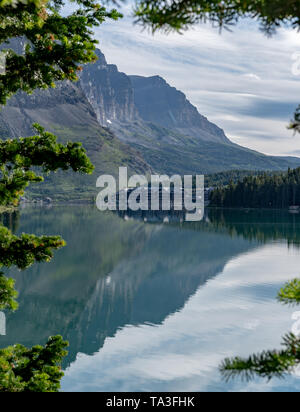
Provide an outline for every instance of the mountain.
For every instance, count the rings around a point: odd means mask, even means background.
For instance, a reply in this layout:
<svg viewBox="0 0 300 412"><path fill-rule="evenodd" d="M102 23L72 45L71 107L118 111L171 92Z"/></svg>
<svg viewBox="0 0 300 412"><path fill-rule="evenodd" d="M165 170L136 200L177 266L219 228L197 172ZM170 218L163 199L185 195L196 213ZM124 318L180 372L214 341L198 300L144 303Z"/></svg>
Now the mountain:
<svg viewBox="0 0 300 412"><path fill-rule="evenodd" d="M223 143L231 143L225 135L224 131L209 121L198 112L197 108L190 103L182 92L173 87L169 86L167 82L159 76L150 77L146 78L141 76L130 76L134 92L134 101L140 115L144 121L153 123L167 129L175 130L185 135L189 134L195 138L210 142Z"/></svg>
<svg viewBox="0 0 300 412"><path fill-rule="evenodd" d="M49 131L57 135L60 142L75 141L82 141L85 148L95 167L95 173L91 176L82 175L71 173L60 173L47 177L44 185L30 186L31 194L54 197L56 199L79 199L97 195L98 191L95 186L96 178L103 173L117 176L119 166L128 166L130 174L135 173L149 174L152 170L140 154L133 148L119 140L112 131L100 125L97 119L95 112L86 97L79 83L62 82L57 84L55 89L37 90L31 97L24 93L19 93L10 100L7 105L0 112L0 132L2 137L9 138L33 135L32 123L38 122Z"/></svg>
<svg viewBox="0 0 300 412"><path fill-rule="evenodd" d="M197 108L191 104L183 93L170 86L166 81L159 76L148 77L136 76L129 76L118 71L115 65L109 65L102 53L98 50L98 64L85 66L81 79L81 85L101 124L110 127L120 139L140 151L147 162L156 172L169 174L178 173L183 174L212 173L235 169L240 170L282 170L300 166L300 159L293 157L284 157L268 156L233 143L226 136L223 130L212 123L198 112Z"/></svg>
<svg viewBox="0 0 300 412"><path fill-rule="evenodd" d="M147 174L154 172L168 174L207 174L229 170L284 170L300 166L300 158L268 156L233 143L226 137L224 131L200 114L195 106L191 104L183 93L170 86L165 80L158 76L149 77L131 76L121 73L115 65L108 64L102 52L97 50L98 61L94 64L86 65L78 83L58 83L55 89L37 90L31 97L21 92L14 96L0 112L0 133L3 138L33 135L32 123L38 122L48 130L56 134L61 142L69 140L82 141L96 169L93 176L82 176L71 173L59 173L55 176L47 177L44 185L31 186L30 191L35 196L49 196L58 199L78 199L95 196L97 192L95 185L96 178L102 173L116 175L120 166L128 166L129 173ZM12 42L10 46L20 53L24 50L24 38Z"/></svg>
<svg viewBox="0 0 300 412"><path fill-rule="evenodd" d="M134 99L134 91L132 87L130 78L125 74L119 72L117 66L108 64L105 57L101 51L97 49L96 52L98 59L97 63L86 66L81 76L81 86L85 93L88 100L93 107L100 125L109 127L113 122L120 121L132 121L138 118L138 115Z"/></svg>

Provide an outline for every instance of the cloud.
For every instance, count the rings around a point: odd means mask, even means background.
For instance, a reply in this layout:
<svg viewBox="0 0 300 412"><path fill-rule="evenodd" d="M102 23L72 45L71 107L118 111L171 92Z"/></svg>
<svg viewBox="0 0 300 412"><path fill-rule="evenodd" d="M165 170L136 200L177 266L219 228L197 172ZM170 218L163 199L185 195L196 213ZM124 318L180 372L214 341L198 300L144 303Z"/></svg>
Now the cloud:
<svg viewBox="0 0 300 412"><path fill-rule="evenodd" d="M117 22L106 22L96 30L96 36L100 43L100 47L105 54L109 62L117 64L120 70L130 74L137 74L146 76L161 75L173 86L183 91L200 112L219 125L235 142L269 154L284 155L300 149L300 139L294 137L286 128L299 102L300 88L300 77L292 74L293 54L300 50L299 42L300 34L283 28L272 38L265 37L259 30L256 24L246 20L232 31L220 33L209 25L200 25L182 35L173 33L169 35L159 33L153 36L148 31L142 31L141 27L133 25L133 20L130 16L128 5L125 19ZM272 139L276 140L274 145Z"/></svg>
<svg viewBox="0 0 300 412"><path fill-rule="evenodd" d="M256 23L245 19L231 32L225 31L221 34L208 24L196 26L182 35L173 33L169 35L158 33L154 36L147 31L142 31L141 27L133 24L132 9L133 1L128 1L123 7L124 19L114 22L109 20L95 30L95 35L100 43L100 47L110 63L117 64L120 70L127 73L148 76L161 75L172 85L184 92L192 103L197 106L200 112L225 130L226 134L235 142L267 154L282 155L298 154L300 150L300 138L292 134L286 127L300 101L300 76L294 75L295 53L300 53L300 33L287 29L282 29L272 38L268 38L261 33ZM74 6L66 5L65 12L69 13Z"/></svg>
<svg viewBox="0 0 300 412"><path fill-rule="evenodd" d="M259 81L262 79L259 76L253 73L250 73L242 75L246 78L253 80Z"/></svg>

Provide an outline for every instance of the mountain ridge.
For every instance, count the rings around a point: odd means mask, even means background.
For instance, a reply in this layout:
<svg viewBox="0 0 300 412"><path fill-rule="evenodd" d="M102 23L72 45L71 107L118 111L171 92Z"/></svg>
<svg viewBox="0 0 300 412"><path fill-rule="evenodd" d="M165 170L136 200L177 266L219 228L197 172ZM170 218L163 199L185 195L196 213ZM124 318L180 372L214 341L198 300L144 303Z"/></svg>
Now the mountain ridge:
<svg viewBox="0 0 300 412"><path fill-rule="evenodd" d="M45 183L29 190L37 196L41 194L59 199L73 199L96 196L95 181L100 174L118 175L118 167L127 166L130 174L149 174L153 172L162 174L207 174L232 170L283 170L300 166L300 158L268 156L233 143L226 136L223 130L199 113L182 92L171 86L160 76L129 76L119 71L116 65L108 64L103 53L97 49L98 62L84 66L78 83L57 83L56 89L38 90L29 96L21 92L9 100L7 105L0 110L0 133L5 138L33 135L32 123L38 122L49 131L57 135L60 141L81 141L96 168L93 176L84 176L60 173L53 177L47 177ZM24 48L24 39L12 43L12 47L21 52Z"/></svg>
<svg viewBox="0 0 300 412"><path fill-rule="evenodd" d="M207 118L199 113L197 108L189 101L184 93L169 85L167 81L160 76L142 77L144 76L133 76L129 76L133 86L135 102L139 114L144 121L154 123L166 128L185 133L186 128L189 133L202 140L214 141L222 143L230 143L223 130L214 124L209 122ZM201 129L202 134L197 133L196 128Z"/></svg>
<svg viewBox="0 0 300 412"><path fill-rule="evenodd" d="M220 172L233 169L248 170L282 170L300 166L300 158L269 156L231 142L227 137L223 130L199 113L197 109L187 98L184 93L169 85L167 81L158 75L148 77L129 75L118 71L115 65L109 65L103 53L97 49L100 65L85 65L80 81L88 99L95 111L100 124L109 126L120 140L138 150L154 171L158 173L175 174L203 174ZM106 105L101 104L101 101L107 100ZM125 108L121 106L127 104L127 116ZM120 108L118 113L118 104Z"/></svg>

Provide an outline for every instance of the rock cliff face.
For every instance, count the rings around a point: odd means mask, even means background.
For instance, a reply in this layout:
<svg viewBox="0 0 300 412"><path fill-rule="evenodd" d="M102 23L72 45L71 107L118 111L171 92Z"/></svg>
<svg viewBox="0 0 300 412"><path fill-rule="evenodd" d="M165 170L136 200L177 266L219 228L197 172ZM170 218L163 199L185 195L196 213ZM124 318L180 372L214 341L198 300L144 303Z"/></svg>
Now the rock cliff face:
<svg viewBox="0 0 300 412"><path fill-rule="evenodd" d="M88 100L92 106L97 116L99 123L103 126L109 126L116 121L132 121L137 118L137 112L134 101L134 91L129 77L123 73L120 73L116 65L107 64L105 57L98 49L97 51L98 61L94 64L85 67L81 77L81 84Z"/></svg>
<svg viewBox="0 0 300 412"><path fill-rule="evenodd" d="M221 129L210 122L198 112L197 108L191 104L183 93L170 86L164 79L159 76L150 77L132 76L119 72L117 66L108 64L102 52L97 50L98 60L96 64L85 66L81 78L81 84L84 91L97 116L98 121L104 126L112 127L118 123L139 121L150 122L167 129L175 130L181 133L190 135L200 140L215 142L230 143Z"/></svg>
<svg viewBox="0 0 300 412"><path fill-rule="evenodd" d="M146 174L153 171L158 173L173 174L205 174L230 170L282 170L300 166L300 158L268 156L234 144L227 138L222 129L210 122L189 102L184 94L169 85L165 80L158 76L151 77L131 76L119 72L115 65L108 64L102 52L97 49L98 61L94 64L86 65L77 84L58 83L56 89L37 91L31 96L20 93L10 100L7 106L0 111L0 132L3 137L27 136L33 134L32 123L38 122L48 130L54 132L62 141L73 140L82 141L96 168L95 176L103 173L116 175L120 166L127 166L130 173ZM62 192L74 190L80 198L86 190L94 189L95 179L70 176L61 182ZM10 45L21 54L24 47L24 39L19 39ZM51 179L47 191L52 198ZM55 184L56 192L59 185Z"/></svg>
<svg viewBox="0 0 300 412"><path fill-rule="evenodd" d="M98 49L98 62L93 65L87 65L84 69L81 79L81 86L96 114L100 124L113 130L119 139L141 152L146 161L156 173L178 174L188 174L211 173L234 169L253 170L284 170L290 167L300 167L300 158L283 158L265 155L237 145L231 142L226 136L224 131L199 113L196 107L191 104L183 93L172 87L160 76L149 77L131 76L119 72L115 65L108 65L104 56Z"/></svg>
<svg viewBox="0 0 300 412"><path fill-rule="evenodd" d="M39 90L35 91L31 96L20 92L9 100L6 106L1 109L0 114L0 125L2 132L8 130L8 137L30 136L33 132L32 123L38 122L48 130L54 132L58 126L71 128L82 127L90 123L100 129L93 109L87 100L84 93L78 84L68 82L58 83L55 89Z"/></svg>
<svg viewBox="0 0 300 412"><path fill-rule="evenodd" d="M224 131L209 121L199 113L196 107L191 104L183 93L175 88L170 86L164 79L159 76L150 77L130 76L131 81L134 89L135 103L141 118L145 121L154 123L166 128L179 131L184 134L188 134L202 140L213 142L230 143L225 135Z"/></svg>
<svg viewBox="0 0 300 412"><path fill-rule="evenodd" d="M30 186L30 193L38 197L40 195L52 197L57 200L75 200L95 197L99 191L96 187L96 180L100 174L111 174L117 177L119 167L127 166L130 174L136 173L143 174L148 174L152 170L137 150L120 141L111 130L101 126L93 109L86 97L79 83L62 82L57 84L55 89L37 90L30 97L24 93L19 93L9 100L8 104L0 112L0 132L2 138L26 137L35 134L31 124L38 122L47 130L55 134L60 142L75 141L81 141L95 167L94 175L88 176L71 173L59 173L54 176L50 175L42 185Z"/></svg>

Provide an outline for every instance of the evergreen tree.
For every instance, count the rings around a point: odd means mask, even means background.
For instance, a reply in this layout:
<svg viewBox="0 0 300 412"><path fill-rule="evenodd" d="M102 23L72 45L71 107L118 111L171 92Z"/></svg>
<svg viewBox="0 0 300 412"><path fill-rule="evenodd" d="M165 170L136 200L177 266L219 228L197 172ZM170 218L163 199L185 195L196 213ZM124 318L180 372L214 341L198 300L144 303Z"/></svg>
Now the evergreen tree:
<svg viewBox="0 0 300 412"><path fill-rule="evenodd" d="M225 359L221 365L220 370L226 380L239 376L245 379L249 380L257 376L265 378L269 380L275 377L279 378L283 378L286 374L293 373L300 364L300 337L296 336L292 333L288 333L283 339L283 350L273 350L265 351L261 353L252 355L246 359L238 357L230 359ZM293 281L288 283L280 292L278 296L279 301L285 304L300 304L300 279L296 279Z"/></svg>
<svg viewBox="0 0 300 412"><path fill-rule="evenodd" d="M94 0L76 0L76 10L67 16L62 16L60 12L65 3L61 0L1 0L0 5L0 43L1 47L0 88L0 104L5 104L10 97L19 91L31 93L37 88L55 87L55 82L65 80L76 81L78 72L82 69L80 65L96 61L95 48L96 42L93 38L92 27L100 24L107 18L117 19L120 15L116 10L108 11ZM37 168L42 172L47 173L70 169L82 173L92 173L93 167L80 143L68 143L64 145L57 143L57 137L47 132L39 125L35 124L36 136L16 139L0 140L0 209L17 205L26 187L31 183L42 182L43 178L37 173ZM67 344L61 337L57 336L49 339L45 346L36 346L30 349L17 344L12 347L0 350L0 392L57 392L60 387L60 380L63 375L60 366ZM64 246L65 242L58 236L13 235L10 229L0 225L0 268L15 266L19 269L25 269L36 262L49 261L53 256L53 251ZM0 309L16 310L17 306L14 281L5 277L4 273L0 271ZM26 44L20 55L10 47L12 39L21 39Z"/></svg>
<svg viewBox="0 0 300 412"><path fill-rule="evenodd" d="M154 31L161 29L167 31L173 30L178 31L185 30L198 23L210 21L215 25L221 28L229 28L234 25L241 19L245 17L251 18L257 20L261 25L261 29L268 34L273 34L278 28L287 24L296 29L299 29L300 23L300 5L298 0L242 0L225 0L221 1L215 0L137 0L135 12L139 22L145 26L150 26Z"/></svg>
<svg viewBox="0 0 300 412"><path fill-rule="evenodd" d="M219 207L241 208L280 208L284 209L291 206L300 205L300 195L299 191L300 179L300 168L293 170L289 169L287 173L277 173L273 175L264 173L256 176L249 176L235 183L231 182L226 186L220 186L210 193L211 205Z"/></svg>
<svg viewBox="0 0 300 412"><path fill-rule="evenodd" d="M80 65L96 61L96 56L94 52L97 41L93 39L93 26L98 26L107 18L116 19L121 16L116 10L108 11L95 0L79 0L73 1L77 6L75 11L67 16L61 16L61 10L65 3L61 0L44 0L18 1L4 0L0 9L0 42L5 61L3 71L0 75L0 104L5 104L7 98L20 90L31 93L37 88L55 87L55 82L65 80L74 81L78 79L78 74L82 68ZM26 45L22 54L18 54L10 48L10 41L15 38L20 38L24 40Z"/></svg>

